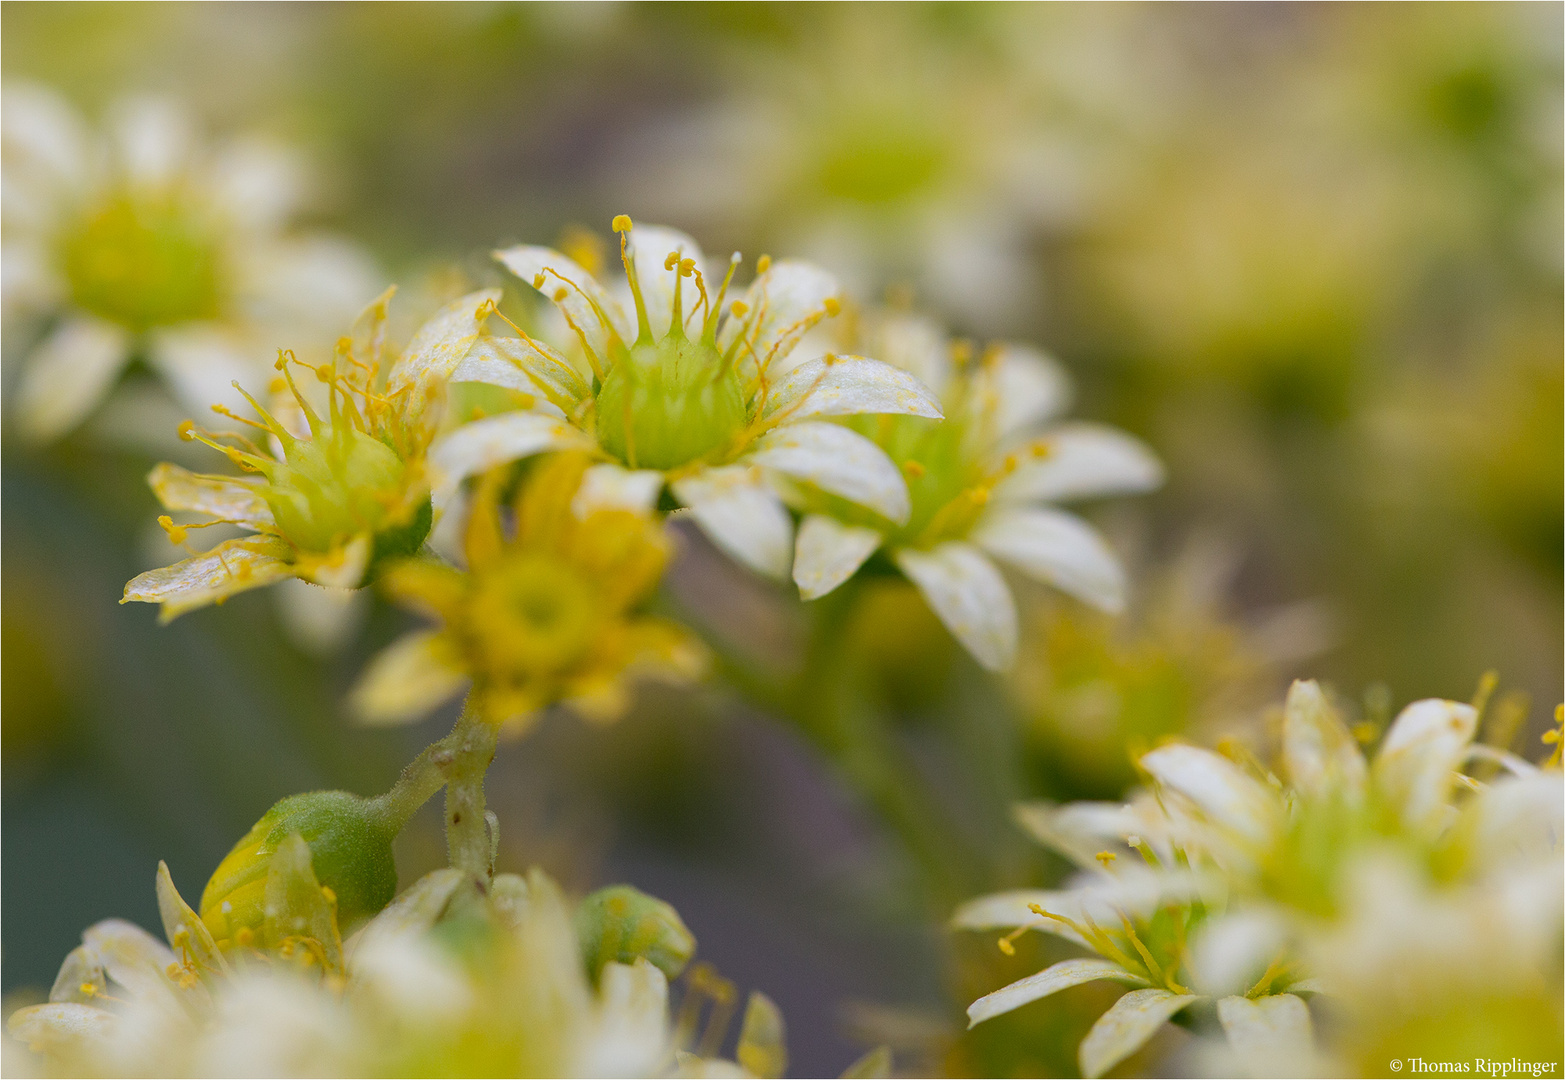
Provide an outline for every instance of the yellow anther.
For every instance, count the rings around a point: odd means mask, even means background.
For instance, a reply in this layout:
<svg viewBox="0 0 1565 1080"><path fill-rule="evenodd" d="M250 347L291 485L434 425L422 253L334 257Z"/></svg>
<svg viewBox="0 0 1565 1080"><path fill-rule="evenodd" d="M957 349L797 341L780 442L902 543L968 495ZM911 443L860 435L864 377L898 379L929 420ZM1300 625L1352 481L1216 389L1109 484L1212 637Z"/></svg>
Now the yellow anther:
<svg viewBox="0 0 1565 1080"><path fill-rule="evenodd" d="M1554 751L1544 763L1544 768L1554 768L1560 765L1563 751L1565 753L1565 738L1562 738L1562 732L1565 732L1565 703L1556 707L1554 718L1557 727L1543 734L1542 740L1546 745L1551 744L1555 747Z"/></svg>
<svg viewBox="0 0 1565 1080"><path fill-rule="evenodd" d="M770 256L763 254L758 258L756 266L757 274L763 274L767 272L771 266L772 261Z"/></svg>
<svg viewBox="0 0 1565 1080"><path fill-rule="evenodd" d="M1098 861L1106 868L1116 860L1118 856L1115 852L1105 850L1097 853L1094 857Z"/></svg>
<svg viewBox="0 0 1565 1080"><path fill-rule="evenodd" d="M1051 444L1045 440L1039 440L1033 444L1030 451L1033 457L1040 459L1050 456L1053 452Z"/></svg>
<svg viewBox="0 0 1565 1080"><path fill-rule="evenodd" d="M157 518L157 522L165 531L171 544L178 546L184 544L187 538L187 527L176 525L168 515L162 515Z"/></svg>
<svg viewBox="0 0 1565 1080"><path fill-rule="evenodd" d="M1008 474L1015 471L1019 463L1017 456L1014 454L1008 454L1005 458L1003 464L1003 473Z"/></svg>
<svg viewBox="0 0 1565 1080"><path fill-rule="evenodd" d="M618 233L629 232L633 226L630 217L624 214L619 214L614 217L611 223L611 230Z"/></svg>
<svg viewBox="0 0 1565 1080"><path fill-rule="evenodd" d="M823 305L828 317L835 317L841 312L841 302L835 297L827 297Z"/></svg>
<svg viewBox="0 0 1565 1080"><path fill-rule="evenodd" d="M910 459L903 463L903 471L910 477L917 480L927 474L926 466L915 460Z"/></svg>
<svg viewBox="0 0 1565 1080"><path fill-rule="evenodd" d="M281 394L287 387L287 381L280 376L273 378L268 385L268 392L274 394Z"/></svg>
<svg viewBox="0 0 1565 1080"><path fill-rule="evenodd" d="M562 286L555 291L552 298L556 303L562 302L568 297L568 290Z"/></svg>
<svg viewBox="0 0 1565 1080"><path fill-rule="evenodd" d="M743 317L748 311L748 305L741 300L736 299L731 303L730 310L735 317Z"/></svg>
<svg viewBox="0 0 1565 1080"><path fill-rule="evenodd" d="M1373 722L1362 721L1352 726L1351 733L1360 744L1366 745L1374 741L1378 734L1379 729Z"/></svg>
<svg viewBox="0 0 1565 1080"><path fill-rule="evenodd" d="M330 367L324 365L314 369L318 380L323 383L332 383L335 378L335 371Z"/></svg>
<svg viewBox="0 0 1565 1080"><path fill-rule="evenodd" d="M322 894L328 904L335 906L337 902L337 898L335 892L328 886L322 885L321 890Z"/></svg>
<svg viewBox="0 0 1565 1080"><path fill-rule="evenodd" d="M973 345L970 341L958 340L952 343L950 348L952 361L959 367L965 366L971 361L973 354Z"/></svg>
<svg viewBox="0 0 1565 1080"><path fill-rule="evenodd" d="M693 274L695 264L693 259L686 258L679 261L678 266L679 272L682 277L689 277Z"/></svg>
<svg viewBox="0 0 1565 1080"><path fill-rule="evenodd" d="M969 498L974 504L979 506L986 505L990 498L990 491L988 487L984 486L978 486L970 489L967 493Z"/></svg>
<svg viewBox="0 0 1565 1080"><path fill-rule="evenodd" d="M823 357L824 364L829 367L838 363L841 358L837 354L830 352L826 352Z"/></svg>
<svg viewBox="0 0 1565 1080"><path fill-rule="evenodd" d="M98 994L98 987L93 982L82 982L79 987L79 992L85 996L91 998ZM171 975L178 965L176 964L169 965Z"/></svg>
<svg viewBox="0 0 1565 1080"><path fill-rule="evenodd" d="M533 287L541 291L546 280L546 276L541 270L533 279Z"/></svg>
<svg viewBox="0 0 1565 1080"><path fill-rule="evenodd" d="M664 270L673 270L679 261L679 255L677 251L667 253L664 263Z"/></svg>
<svg viewBox="0 0 1565 1080"><path fill-rule="evenodd" d="M241 927L235 932L234 939L237 944L242 947L249 947L253 942L255 936L253 930L249 927Z"/></svg>
<svg viewBox="0 0 1565 1080"><path fill-rule="evenodd" d="M177 429L178 437L183 441L193 441L195 438L195 425L193 420L187 419L179 424Z"/></svg>

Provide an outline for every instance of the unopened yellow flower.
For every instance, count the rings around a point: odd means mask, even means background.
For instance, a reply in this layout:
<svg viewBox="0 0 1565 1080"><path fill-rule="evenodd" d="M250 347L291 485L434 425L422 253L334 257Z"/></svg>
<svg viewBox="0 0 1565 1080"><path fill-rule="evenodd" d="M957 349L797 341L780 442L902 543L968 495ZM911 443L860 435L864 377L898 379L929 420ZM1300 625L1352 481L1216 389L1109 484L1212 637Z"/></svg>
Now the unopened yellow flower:
<svg viewBox="0 0 1565 1080"><path fill-rule="evenodd" d="M192 473L174 464L159 464L148 480L167 510L207 514L210 520L181 526L168 516L158 519L174 543L183 544L191 529L234 523L256 534L230 540L173 565L141 574L127 585L123 600L161 603L163 621L234 594L292 576L344 589L358 587L383 560L416 553L430 530L432 509L424 459L440 413L435 408L447 378L477 338L479 313L496 298L494 291L477 292L453 302L425 324L382 381L386 358L384 331L389 291L361 315L356 335L339 340L334 361L314 367L285 352L279 357L280 384L292 397L270 411L247 394L243 395L262 419L251 420L219 405L213 410L264 434L259 444L238 431L210 432L186 422L180 435L207 444L259 479ZM293 368L307 368L326 388L327 406L322 416L294 381Z"/></svg>
<svg viewBox="0 0 1565 1080"><path fill-rule="evenodd" d="M658 583L669 554L669 543L642 492L628 492L618 482L623 475L580 454L558 454L538 461L514 504L514 530L508 537L500 497L504 471L487 473L473 502L465 532L466 572L431 560L406 560L385 575L384 587L397 600L438 617L442 628L408 634L375 659L354 694L357 708L368 720L412 720L472 682L471 708L491 722L517 728L546 706L563 701L590 718L611 718L624 709L625 676L643 671L687 677L699 672L703 656L694 641L673 622L635 613Z"/></svg>

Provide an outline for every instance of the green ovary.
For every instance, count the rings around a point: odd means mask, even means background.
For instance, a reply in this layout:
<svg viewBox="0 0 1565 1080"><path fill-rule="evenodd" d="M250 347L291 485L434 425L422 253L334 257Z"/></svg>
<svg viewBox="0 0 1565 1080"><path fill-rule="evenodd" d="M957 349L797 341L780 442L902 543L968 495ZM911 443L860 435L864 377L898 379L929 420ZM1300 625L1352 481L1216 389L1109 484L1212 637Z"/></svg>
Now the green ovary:
<svg viewBox="0 0 1565 1080"><path fill-rule="evenodd" d="M217 317L222 307L223 269L219 244L206 226L175 198L139 199L120 194L94 211L65 237L61 252L64 274L75 302L82 308L105 319L138 330Z"/></svg>
<svg viewBox="0 0 1565 1080"><path fill-rule="evenodd" d="M324 431L319 439L291 441L285 448L285 464L277 469L265 496L276 523L284 536L302 550L325 553L351 536L367 533L373 535L408 524L392 520L392 508L400 502L406 468L395 452L371 435L347 427Z"/></svg>
<svg viewBox="0 0 1565 1080"><path fill-rule="evenodd" d="M968 431L960 419L953 418L942 421L903 415L877 415L852 417L845 424L879 445L899 468L908 486L911 510L907 523L898 527L873 512L841 498L818 491L810 491L810 509L829 514L843 522L875 528L887 536L891 546L931 547L940 541L964 536L984 506L969 497L985 480L981 464L969 449Z"/></svg>
<svg viewBox="0 0 1565 1080"><path fill-rule="evenodd" d="M682 336L671 336L655 344L638 344L619 360L606 377L597 399L597 437L602 449L633 468L670 469L701 459L731 444L743 430L746 422L744 395L736 372L724 365L721 356L708 341L690 341Z"/></svg>

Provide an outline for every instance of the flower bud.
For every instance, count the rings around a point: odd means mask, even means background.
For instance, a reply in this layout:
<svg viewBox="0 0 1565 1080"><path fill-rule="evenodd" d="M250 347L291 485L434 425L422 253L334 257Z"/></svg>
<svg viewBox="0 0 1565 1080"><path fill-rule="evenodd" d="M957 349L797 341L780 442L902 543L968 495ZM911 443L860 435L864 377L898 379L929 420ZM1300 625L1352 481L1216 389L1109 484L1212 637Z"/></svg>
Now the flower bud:
<svg viewBox="0 0 1565 1080"><path fill-rule="evenodd" d="M658 968L670 979L676 978L685 968L696 948L695 940L672 905L626 885L605 887L583 899L576 909L574 920L580 947L589 971L595 981L604 964L613 961L629 964L642 957Z"/></svg>
<svg viewBox="0 0 1565 1080"><path fill-rule="evenodd" d="M384 908L395 895L397 877L391 844L399 827L380 802L339 791L322 791L291 796L276 803L233 848L216 869L202 894L200 916L221 949L256 940L264 941L267 883L278 848L291 836L297 833L309 846L314 877L334 898L337 922L345 931Z"/></svg>

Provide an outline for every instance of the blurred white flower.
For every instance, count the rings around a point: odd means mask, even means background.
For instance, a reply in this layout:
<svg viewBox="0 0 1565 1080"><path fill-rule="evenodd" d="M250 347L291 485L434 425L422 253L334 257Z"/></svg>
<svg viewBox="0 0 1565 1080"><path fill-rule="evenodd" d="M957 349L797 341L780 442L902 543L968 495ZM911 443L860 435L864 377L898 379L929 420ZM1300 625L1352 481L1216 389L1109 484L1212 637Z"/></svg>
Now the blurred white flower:
<svg viewBox="0 0 1565 1080"><path fill-rule="evenodd" d="M1162 483L1162 467L1145 445L1117 429L1090 423L1053 423L1069 402L1069 379L1053 360L1029 346L995 345L975 359L966 345L954 345L934 322L907 314L887 312L866 316L852 345L873 352L937 390L945 419L937 425L918 417L888 416L844 421L883 448L907 480L911 506L902 522L869 512L800 483L793 486L794 501L806 512L797 537L793 576L806 600L826 595L849 578L882 546L959 641L986 669L1006 669L1014 662L1018 630L1014 599L993 559L1104 610L1117 613L1124 605L1125 581L1120 563L1097 531L1078 517L1047 504L1087 497L1146 491Z"/></svg>
<svg viewBox="0 0 1565 1080"><path fill-rule="evenodd" d="M21 364L12 409L20 430L31 440L48 441L74 429L111 390L128 361L140 357L161 377L186 408L204 411L215 402L242 409L231 382L255 383L280 343L340 327L377 291L375 269L359 248L337 238L288 230L305 193L304 172L287 150L253 139L203 146L186 111L172 100L146 98L122 101L113 107L104 133L92 132L64 100L42 86L7 85L3 105L3 300L6 316L35 319L43 335Z"/></svg>

